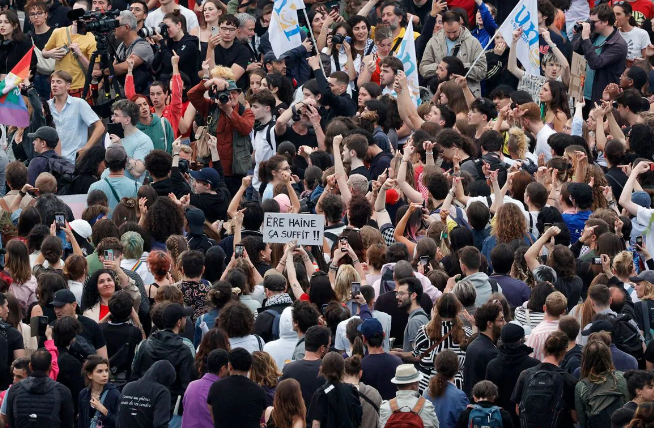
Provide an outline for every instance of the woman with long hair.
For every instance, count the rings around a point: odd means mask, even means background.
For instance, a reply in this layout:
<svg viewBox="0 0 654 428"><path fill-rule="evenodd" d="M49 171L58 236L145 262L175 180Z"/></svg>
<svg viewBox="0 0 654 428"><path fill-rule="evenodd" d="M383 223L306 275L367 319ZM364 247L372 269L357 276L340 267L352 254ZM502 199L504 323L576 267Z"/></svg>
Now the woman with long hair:
<svg viewBox="0 0 654 428"><path fill-rule="evenodd" d="M465 351L460 348L472 335L472 330L464 325L459 316L463 308L453 293L446 293L439 298L432 311L432 318L429 323L421 327L416 335L415 345L412 355L418 364L418 368L423 374L419 386L420 395L429 385L429 379L436 374L434 359L442 351L448 349L454 352L458 357L461 369L455 376L454 381L457 388L462 389L463 385L463 373L462 369L465 363Z"/></svg>
<svg viewBox="0 0 654 428"><path fill-rule="evenodd" d="M339 426L338 419L343 418L351 421L353 426L360 426L362 419L362 409L359 400L359 394L353 385L342 382L344 371L344 360L338 352L330 352L322 359L319 374L326 379L326 384L314 392L308 412L308 418L312 426L318 426L326 428L335 428ZM329 400L326 392L330 394Z"/></svg>
<svg viewBox="0 0 654 428"><path fill-rule="evenodd" d="M98 355L91 355L86 361L82 369L82 373L87 387L80 391L78 401L79 416L78 417L78 428L86 428L90 426L94 427L99 426L111 428L116 428L116 417L120 403L121 393L113 384L109 383L109 364L108 360Z"/></svg>
<svg viewBox="0 0 654 428"><path fill-rule="evenodd" d="M274 155L269 159L260 163L259 170L259 180L263 183L267 183L262 195L262 202L266 200L274 197L273 190L277 184L285 184L290 177L291 172L291 168L286 158L281 155Z"/></svg>
<svg viewBox="0 0 654 428"><path fill-rule="evenodd" d="M575 405L578 421L583 428L596 426L600 418L609 417L616 410L622 407L629 399L627 383L621 371L616 371L612 359L610 348L602 340L591 337L587 345L583 348L580 379L575 388ZM603 391L604 400L610 400L608 406L603 407L599 414L591 413L592 408L590 399L596 397L596 391L600 389Z"/></svg>
<svg viewBox="0 0 654 428"><path fill-rule="evenodd" d="M197 348L197 352L195 356L195 368L202 377L207 371L207 358L212 351L216 349L223 349L228 352L232 349L229 342L229 338L226 332L216 327L214 327L207 332L202 338L201 342Z"/></svg>
<svg viewBox="0 0 654 428"><path fill-rule="evenodd" d="M212 285L212 289L207 294L206 298L211 309L209 311L197 318L195 326L194 346L199 346L202 339L214 326L216 320L220 314L221 309L233 299L232 288L230 284L224 281L217 281Z"/></svg>
<svg viewBox="0 0 654 428"><path fill-rule="evenodd" d="M644 335L645 339L651 340L652 334L650 326L650 331L646 331L645 325L652 326L652 308L654 308L654 284L643 280L635 282L635 288L636 294L640 302L635 304L635 318L640 330ZM649 322L645 322L646 315L649 318Z"/></svg>
<svg viewBox="0 0 654 428"><path fill-rule="evenodd" d="M481 251L488 263L490 271L492 268L490 252L496 245L501 243L510 244L515 240L524 241L526 245L532 245L535 239L528 229L528 224L522 210L516 204L510 203L505 203L498 209L494 218L490 236L484 240Z"/></svg>
<svg viewBox="0 0 654 428"><path fill-rule="evenodd" d="M94 145L94 146L86 150L83 155L78 161L75 166L75 179L71 185L70 190L70 194L87 194L90 185L99 180L103 172L106 168L105 161L105 148L101 145Z"/></svg>
<svg viewBox="0 0 654 428"><path fill-rule="evenodd" d="M625 54L628 61L632 61L637 58L647 58L646 53L646 49L650 43L645 42L649 40L647 31L640 27L633 15L633 6L628 2L615 2L613 5L613 11L615 15L615 25L620 30L620 34L628 43L628 50ZM638 11L638 15L642 17L642 12ZM634 88L641 92L643 88Z"/></svg>
<svg viewBox="0 0 654 428"><path fill-rule="evenodd" d="M56 271L52 271L41 274L37 281L37 289L36 294L38 298L37 302L32 306L31 306L29 311L30 317L39 316L47 316L49 322L53 322L57 319L55 311L52 303L54 295L57 291L67 288L65 277Z"/></svg>
<svg viewBox="0 0 654 428"><path fill-rule="evenodd" d="M145 217L145 222L143 226L149 234L152 239L152 250L166 250L168 239L172 238L171 234L182 236L185 217L181 208L177 204L167 197L159 197L148 210ZM184 249L181 245L177 245L181 251L188 249L188 243ZM179 256L179 253L174 256ZM177 259L173 258L174 262Z"/></svg>
<svg viewBox="0 0 654 428"><path fill-rule="evenodd" d="M263 89L261 84L262 80L267 76L266 72L262 69L256 69L248 71L248 76L249 84L246 99L249 99L251 95L258 93L262 89Z"/></svg>
<svg viewBox="0 0 654 428"><path fill-rule="evenodd" d="M154 42L159 44L159 49L153 60L152 68L155 72L156 80L163 81L169 81L173 74L173 71L171 59L174 51L179 57L179 68L180 74L185 74L190 80L191 86L195 85L201 80L198 71L201 67L200 44L198 37L188 34L186 18L177 10L164 14L163 22L167 27L168 37L164 38L160 35L156 34L151 37Z"/></svg>
<svg viewBox="0 0 654 428"><path fill-rule="evenodd" d="M266 75L261 81L261 85L262 89L267 89L271 91L276 101L275 106L271 112L274 117L278 117L287 109L288 109L293 100L293 86L289 79L283 76L273 73Z"/></svg>
<svg viewBox="0 0 654 428"><path fill-rule="evenodd" d="M40 254L36 257L32 271L34 275L37 279L44 272L56 270L55 271L63 272L64 263L62 259L63 253L62 240L57 236L50 235L45 237L41 245L41 249Z"/></svg>
<svg viewBox="0 0 654 428"><path fill-rule="evenodd" d="M342 380L343 383L352 385L358 390L362 409L362 427L376 428L380 425L378 410L382 403L382 398L379 392L374 388L360 381L362 374L361 361L362 357L358 355L353 355L345 360L344 373Z"/></svg>
<svg viewBox="0 0 654 428"><path fill-rule="evenodd" d="M654 403L647 402L639 405L631 421L628 426L628 428L654 428Z"/></svg>
<svg viewBox="0 0 654 428"><path fill-rule="evenodd" d="M20 21L16 13L12 10L5 10L0 13L0 41L3 41L0 45L0 79L4 79L28 52L32 46L32 42L30 38L26 38L22 30ZM32 52L30 64L30 78L36 73L37 65L36 53Z"/></svg>
<svg viewBox="0 0 654 428"><path fill-rule="evenodd" d="M306 428L306 414L307 410L303 399L300 385L298 381L294 379L285 379L278 383L272 407L267 408L265 414L266 426L269 428Z"/></svg>
<svg viewBox="0 0 654 428"><path fill-rule="evenodd" d="M548 295L556 291L553 285L548 282L539 282L532 290L529 300L515 309L515 320L522 325L531 328L536 327L544 318L544 313L543 308Z"/></svg>
<svg viewBox="0 0 654 428"><path fill-rule="evenodd" d="M31 326L22 322L22 311L18 300L10 293L5 293L5 295L7 302L8 313L3 321L15 328L22 335L25 349L25 356L28 357L38 348L38 338L31 335Z"/></svg>
<svg viewBox="0 0 654 428"><path fill-rule="evenodd" d="M188 250L188 242L184 236L177 234L179 235L172 235L167 238L165 242L165 248L161 249L168 252L172 262L170 270L171 282L177 282L181 280L181 273L179 270L178 265L179 257L183 251Z"/></svg>
<svg viewBox="0 0 654 428"><path fill-rule="evenodd" d="M252 354L252 365L249 374L250 379L263 388L266 393L267 402L267 406L272 406L275 395L275 391L278 384L278 380L282 375L278 368L276 363L272 357L267 352L261 351L254 351Z"/></svg>
<svg viewBox="0 0 654 428"><path fill-rule="evenodd" d="M13 239L8 242L6 246L5 263L5 271L12 280L8 290L18 299L24 315L27 315L29 306L37 300L36 292L37 286L37 282L31 270L28 249L26 244L19 240Z"/></svg>
<svg viewBox="0 0 654 428"><path fill-rule="evenodd" d="M405 244L409 250L409 254L413 254L417 243L420 239L426 235L427 227L423 219L422 204L410 203L412 204L402 206L398 209L396 215L397 223L394 232L394 238L396 242Z"/></svg>
<svg viewBox="0 0 654 428"><path fill-rule="evenodd" d="M202 12L200 22L201 20L201 25L190 30L188 34L198 37L200 49L200 58L202 59L206 58L208 42L213 35L214 28L218 30L219 26L218 22L221 15L228 13L225 4L218 0L207 0L201 5Z"/></svg>
<svg viewBox="0 0 654 428"><path fill-rule="evenodd" d="M567 90L564 84L555 80L550 80L545 83L541 89L539 96L543 110L542 117L545 123L557 132L563 132L563 128L568 120L571 116L569 107Z"/></svg>
<svg viewBox="0 0 654 428"><path fill-rule="evenodd" d="M469 401L465 393L460 389L456 387L455 380L455 376L459 373L460 369L459 359L455 352L449 350L445 350L437 354L434 364L436 373L429 381L429 388L424 392L424 397L431 401L434 406L437 417L442 428L454 428L462 411L468 406Z"/></svg>
<svg viewBox="0 0 654 428"><path fill-rule="evenodd" d="M78 305L81 305L81 299L83 291L83 286L88 274L88 265L84 257L79 255L71 255L66 260L63 271L68 283L68 288L72 291L76 298Z"/></svg>
<svg viewBox="0 0 654 428"><path fill-rule="evenodd" d="M344 264L339 266L333 286L335 292L338 300L343 304L347 304L352 298L351 284L354 282L358 282L365 286L365 279L362 281L359 274L353 266L348 264Z"/></svg>
<svg viewBox="0 0 654 428"><path fill-rule="evenodd" d="M453 79L440 84L434 99L438 100L438 104L447 105L456 115L458 119L464 119L467 121L469 109L463 90Z"/></svg>
<svg viewBox="0 0 654 428"><path fill-rule="evenodd" d="M358 110L360 114L365 108L365 102L374 99L376 99L383 94L381 88L378 83L372 82L367 82L360 86L357 100L358 104Z"/></svg>
<svg viewBox="0 0 654 428"><path fill-rule="evenodd" d="M103 268L93 273L89 278L85 284L82 297L82 305L83 315L99 322L109 314L108 302L114 293L122 289L128 292L134 298L134 309L138 312L140 301L140 293L136 285L132 279L123 274L123 278L112 269Z"/></svg>

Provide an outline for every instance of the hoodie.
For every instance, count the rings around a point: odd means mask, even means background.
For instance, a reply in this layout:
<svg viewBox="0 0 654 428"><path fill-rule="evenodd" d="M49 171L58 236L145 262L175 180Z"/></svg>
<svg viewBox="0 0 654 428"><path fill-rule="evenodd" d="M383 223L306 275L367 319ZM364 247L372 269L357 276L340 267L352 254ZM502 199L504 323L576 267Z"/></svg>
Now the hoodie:
<svg viewBox="0 0 654 428"><path fill-rule="evenodd" d="M273 333L274 323L277 312L281 315L285 308L292 306L293 301L287 293L283 293L278 295L273 295L264 302L264 307L257 309L258 315L256 318L254 326L254 334L258 335L266 342L274 340ZM276 314L265 312L269 310L273 311ZM280 327L280 338L281 336L281 325Z"/></svg>
<svg viewBox="0 0 654 428"><path fill-rule="evenodd" d="M172 144L175 138L175 134L173 128L168 120L159 118L159 116L151 112L151 121L149 125L145 125L139 121L136 125L136 127L150 137L156 150L163 150L172 155Z"/></svg>
<svg viewBox="0 0 654 428"><path fill-rule="evenodd" d="M45 373L35 372L26 379L12 386L6 396L8 425L14 428L19 428L37 426L48 426L52 428L65 427L74 427L74 408L70 391L63 385L49 378ZM52 419L53 412L57 414L56 419Z"/></svg>
<svg viewBox="0 0 654 428"><path fill-rule="evenodd" d="M128 383L123 389L117 419L119 428L129 427L134 428L167 428L169 423L171 411L171 394L169 389L175 381L176 375L174 366L168 360L162 360L154 363L140 380Z"/></svg>
<svg viewBox="0 0 654 428"><path fill-rule="evenodd" d="M157 191L158 196L167 196L172 192L180 200L182 196L193 193L192 192L190 185L182 175L178 166L173 166L169 177L156 181L150 185Z"/></svg>
<svg viewBox="0 0 654 428"><path fill-rule="evenodd" d="M172 51L174 50L180 58L179 63L179 68L180 74L186 74L189 78L191 82L191 86L197 85L200 81L197 70L201 69L201 63L198 37L189 34L185 34L180 41L175 41L169 38L166 42L162 41L160 45L161 47L160 51L155 54L153 66L158 80L169 81L172 75L172 67L171 63Z"/></svg>
<svg viewBox="0 0 654 428"><path fill-rule="evenodd" d="M103 402L104 407L106 407L108 411L107 415L105 416L100 413L99 420L103 428L116 428L116 418L121 398L121 392L112 384L108 383L103 390L103 395L105 391L107 394ZM79 405L78 428L85 428L89 427L92 419L97 411L90 406L91 392L89 388L84 388L79 395Z"/></svg>
<svg viewBox="0 0 654 428"><path fill-rule="evenodd" d="M134 380L141 378L152 365L162 360L167 360L172 364L177 374L176 378L170 387L171 397L171 411L174 407L178 396L183 396L185 390L188 385L195 377L194 358L190 349L184 342L181 336L169 330L162 330L154 333L145 341L141 345L135 358L133 364L131 379Z"/></svg>
<svg viewBox="0 0 654 428"><path fill-rule="evenodd" d="M497 385L499 392L498 397L495 404L502 407L507 410L513 419L515 426L520 426L519 418L515 412L515 404L511 400L511 396L520 374L524 370L538 365L540 361L529 356L534 349L523 344L517 346L509 345L500 345L499 353L495 358L488 363L486 371L486 380L490 380Z"/></svg>
<svg viewBox="0 0 654 428"><path fill-rule="evenodd" d="M279 327L280 331L280 338L277 340L271 341L265 344L263 350L269 354L275 361L279 370L281 371L286 363L291 361L295 347L298 341L297 333L293 331L292 312L292 307L288 305L282 312L280 319L280 323Z"/></svg>
<svg viewBox="0 0 654 428"><path fill-rule="evenodd" d="M472 282L475 287L476 293L476 297L475 306L479 307L488 301L492 293L491 283L488 280L489 278L487 274L482 272L477 272L465 277L464 279L470 282ZM498 284L498 292L502 292L502 287Z"/></svg>

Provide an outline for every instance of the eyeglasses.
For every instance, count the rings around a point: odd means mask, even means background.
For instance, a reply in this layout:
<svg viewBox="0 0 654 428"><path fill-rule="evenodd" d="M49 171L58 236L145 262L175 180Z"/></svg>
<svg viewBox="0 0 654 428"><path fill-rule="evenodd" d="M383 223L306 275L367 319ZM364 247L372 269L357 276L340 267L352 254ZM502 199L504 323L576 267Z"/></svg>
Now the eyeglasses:
<svg viewBox="0 0 654 428"><path fill-rule="evenodd" d="M46 13L42 11L39 12L33 13L29 13L29 17L39 17L44 15Z"/></svg>
<svg viewBox="0 0 654 428"><path fill-rule="evenodd" d="M229 33L237 31L236 30L236 28L230 27L220 27L220 31L223 32L229 32Z"/></svg>

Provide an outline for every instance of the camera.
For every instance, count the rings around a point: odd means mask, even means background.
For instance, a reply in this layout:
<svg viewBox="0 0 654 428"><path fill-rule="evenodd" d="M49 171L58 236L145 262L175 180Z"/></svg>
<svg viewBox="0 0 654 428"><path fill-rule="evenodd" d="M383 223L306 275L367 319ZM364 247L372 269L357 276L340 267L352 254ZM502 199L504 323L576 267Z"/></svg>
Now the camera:
<svg viewBox="0 0 654 428"><path fill-rule="evenodd" d="M582 24L578 23L580 24L575 24L573 28L575 33L581 33L583 29L583 28ZM595 25L594 21L591 20L585 21L590 24L590 27L591 33L594 32L594 25Z"/></svg>
<svg viewBox="0 0 654 428"><path fill-rule="evenodd" d="M332 37L332 45L337 45L342 44L346 37L340 34L334 34Z"/></svg>
<svg viewBox="0 0 654 428"><path fill-rule="evenodd" d="M158 26L148 27L144 27L136 33L141 37L145 38L150 37L154 35L160 35L165 38L169 37L168 36L168 28L166 24L162 22Z"/></svg>
<svg viewBox="0 0 654 428"><path fill-rule="evenodd" d="M66 14L68 18L77 22L77 33L81 35L86 35L89 31L94 33L105 34L109 33L116 28L120 26L120 22L116 17L120 14L120 10L108 10L104 12L100 11L91 11L84 13L84 9L73 9Z"/></svg>
<svg viewBox="0 0 654 428"><path fill-rule="evenodd" d="M190 169L189 161L185 159L179 159L179 163L178 165L180 173L184 174L188 174Z"/></svg>
<svg viewBox="0 0 654 428"><path fill-rule="evenodd" d="M215 86L211 86L213 87L209 90L209 95L212 100L216 100L221 104L226 104L229 102L230 92L231 91L227 90L218 91Z"/></svg>

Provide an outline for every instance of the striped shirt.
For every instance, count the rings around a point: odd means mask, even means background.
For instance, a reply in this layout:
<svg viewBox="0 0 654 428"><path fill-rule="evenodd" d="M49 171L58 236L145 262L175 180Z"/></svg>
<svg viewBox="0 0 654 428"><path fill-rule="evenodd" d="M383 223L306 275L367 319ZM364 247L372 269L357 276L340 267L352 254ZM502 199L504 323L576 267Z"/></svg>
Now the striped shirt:
<svg viewBox="0 0 654 428"><path fill-rule="evenodd" d="M458 389L462 389L463 385L463 370L465 362L465 351L460 349L460 344L455 343L451 334L428 354L421 358L417 368L423 375L419 383L419 391L421 395L428 387L430 378L436 374L434 365L434 361L438 353L448 349L452 351L457 355L459 362L459 371L455 376L454 381L455 385ZM426 332L427 325L423 325L416 334L415 345L413 352L413 357L419 357L433 346L436 343L431 341ZM442 321L441 326L441 337L451 331L453 326L452 321ZM468 327L463 327L466 340L472 336L472 330Z"/></svg>
<svg viewBox="0 0 654 428"><path fill-rule="evenodd" d="M515 320L519 322L523 326L527 326L531 328L535 328L539 323L543 321L544 317L544 312L537 312L528 310L524 304L523 306L516 307L515 312Z"/></svg>
<svg viewBox="0 0 654 428"><path fill-rule="evenodd" d="M543 348L546 341L550 334L558 330L559 322L558 319L552 321L544 320L534 327L530 335L527 336L525 344L533 348L534 350L530 356L541 361L542 361L545 356L544 350Z"/></svg>

